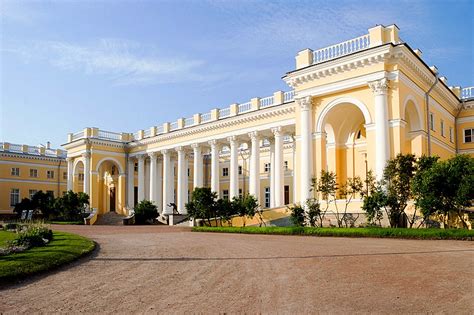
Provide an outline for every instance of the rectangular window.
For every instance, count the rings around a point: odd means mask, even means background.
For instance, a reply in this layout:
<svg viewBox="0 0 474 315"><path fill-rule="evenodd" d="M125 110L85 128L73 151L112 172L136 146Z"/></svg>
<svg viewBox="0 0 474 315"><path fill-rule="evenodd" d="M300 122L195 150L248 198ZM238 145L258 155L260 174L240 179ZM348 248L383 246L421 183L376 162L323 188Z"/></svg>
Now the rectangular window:
<svg viewBox="0 0 474 315"><path fill-rule="evenodd" d="M238 168L238 174L241 175L242 175L243 169L242 170L242 166L239 165Z"/></svg>
<svg viewBox="0 0 474 315"><path fill-rule="evenodd" d="M242 188L241 190L239 187L239 197L241 198L243 197L242 193L243 194Z"/></svg>
<svg viewBox="0 0 474 315"><path fill-rule="evenodd" d="M63 180L67 180L68 176L67 172L63 172Z"/></svg>
<svg viewBox="0 0 474 315"><path fill-rule="evenodd" d="M20 193L19 189L15 188L12 188L10 194L10 206L14 207L16 204L20 202Z"/></svg>
<svg viewBox="0 0 474 315"><path fill-rule="evenodd" d="M38 176L38 170L36 169L30 169L30 177L37 178Z"/></svg>
<svg viewBox="0 0 474 315"><path fill-rule="evenodd" d="M284 187L284 204L287 205L290 203L289 200L290 194L289 187L290 186L286 185Z"/></svg>
<svg viewBox="0 0 474 315"><path fill-rule="evenodd" d="M268 208L270 207L270 187L265 187L264 194L265 207Z"/></svg>
<svg viewBox="0 0 474 315"><path fill-rule="evenodd" d="M14 167L16 168L11 168L11 175L14 176L18 176L20 175L20 171L18 167Z"/></svg>
<svg viewBox="0 0 474 315"><path fill-rule="evenodd" d="M434 125L434 114L430 112L429 115L430 124L430 128L433 132L435 130L434 127L435 123Z"/></svg>
<svg viewBox="0 0 474 315"><path fill-rule="evenodd" d="M284 161L284 170L287 171L288 171L288 161Z"/></svg>
<svg viewBox="0 0 474 315"><path fill-rule="evenodd" d="M29 191L29 199L32 199L33 197L37 192L37 190L31 189Z"/></svg>
<svg viewBox="0 0 474 315"><path fill-rule="evenodd" d="M464 142L466 143L470 143L474 142L474 129L465 129L464 132Z"/></svg>
<svg viewBox="0 0 474 315"><path fill-rule="evenodd" d="M225 166L222 170L222 175L224 176L228 176L229 174L229 169L226 167Z"/></svg>
<svg viewBox="0 0 474 315"><path fill-rule="evenodd" d="M442 119L440 122L440 128L441 136L445 137L444 126L444 122Z"/></svg>
<svg viewBox="0 0 474 315"><path fill-rule="evenodd" d="M134 172L138 172L138 163L135 163L134 166Z"/></svg>
<svg viewBox="0 0 474 315"><path fill-rule="evenodd" d="M187 176L190 177L190 168L188 168L187 171Z"/></svg>
<svg viewBox="0 0 474 315"><path fill-rule="evenodd" d="M49 179L53 179L54 177L54 171L50 170L48 170L47 173L47 178Z"/></svg>
<svg viewBox="0 0 474 315"><path fill-rule="evenodd" d="M266 172L270 172L271 170L271 163L265 163L264 166L264 171Z"/></svg>
<svg viewBox="0 0 474 315"><path fill-rule="evenodd" d="M450 142L453 142L453 136L454 138L453 133L453 129L451 126L449 129L449 136Z"/></svg>
<svg viewBox="0 0 474 315"><path fill-rule="evenodd" d="M54 191L50 190L47 190L46 193L47 194L51 197L54 198Z"/></svg>
<svg viewBox="0 0 474 315"><path fill-rule="evenodd" d="M78 176L78 180L80 181L84 181L84 174L83 173L79 173Z"/></svg>
<svg viewBox="0 0 474 315"><path fill-rule="evenodd" d="M229 198L229 190L223 190L223 192L222 196L224 200L228 200Z"/></svg>

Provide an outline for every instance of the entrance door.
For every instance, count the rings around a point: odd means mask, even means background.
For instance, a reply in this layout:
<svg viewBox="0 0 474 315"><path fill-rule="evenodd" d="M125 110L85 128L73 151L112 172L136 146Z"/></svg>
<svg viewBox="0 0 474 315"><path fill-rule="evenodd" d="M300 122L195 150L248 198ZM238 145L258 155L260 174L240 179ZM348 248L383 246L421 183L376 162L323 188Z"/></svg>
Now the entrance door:
<svg viewBox="0 0 474 315"><path fill-rule="evenodd" d="M115 187L111 187L110 190L110 211L112 212L116 211L116 205L115 201L116 199L115 197L116 189Z"/></svg>
<svg viewBox="0 0 474 315"><path fill-rule="evenodd" d="M289 187L290 186L286 185L284 187L284 204L287 205L291 202L289 202L290 196L289 191Z"/></svg>

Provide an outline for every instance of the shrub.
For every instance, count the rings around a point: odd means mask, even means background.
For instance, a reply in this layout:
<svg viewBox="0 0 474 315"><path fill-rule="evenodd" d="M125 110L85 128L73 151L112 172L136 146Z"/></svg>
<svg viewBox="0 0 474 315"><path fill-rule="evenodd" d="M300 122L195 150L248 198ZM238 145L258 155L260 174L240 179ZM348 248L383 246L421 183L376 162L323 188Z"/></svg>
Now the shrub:
<svg viewBox="0 0 474 315"><path fill-rule="evenodd" d="M148 222L147 221L155 219L158 215L158 211L156 206L152 202L147 200L143 200L136 205L134 209L135 217L135 224L145 224Z"/></svg>
<svg viewBox="0 0 474 315"><path fill-rule="evenodd" d="M301 226L299 227L305 226L305 211L304 207L299 204L294 204L296 205L288 206L287 209L291 212L290 217L290 219L292 223L296 226Z"/></svg>
<svg viewBox="0 0 474 315"><path fill-rule="evenodd" d="M52 231L39 222L35 224L30 224L19 227L17 231L17 235L14 241L13 240L13 245L22 246L29 248L34 247L40 246L44 246L52 240L53 235Z"/></svg>

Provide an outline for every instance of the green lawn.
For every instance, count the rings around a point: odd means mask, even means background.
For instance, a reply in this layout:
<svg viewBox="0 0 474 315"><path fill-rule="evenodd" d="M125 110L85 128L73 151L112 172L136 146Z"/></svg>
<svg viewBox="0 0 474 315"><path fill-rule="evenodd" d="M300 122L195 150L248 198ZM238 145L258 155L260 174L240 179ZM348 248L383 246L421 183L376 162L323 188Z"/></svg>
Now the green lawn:
<svg viewBox="0 0 474 315"><path fill-rule="evenodd" d="M33 248L21 253L12 254L5 256L0 256L0 284L17 281L25 278L33 274L44 271L51 270L59 266L73 261L86 254L91 252L95 247L95 243L88 239L78 235L61 232L53 232L53 240L46 246Z"/></svg>
<svg viewBox="0 0 474 315"><path fill-rule="evenodd" d="M324 228L302 227L194 227L193 232L209 232L232 233L257 234L295 235L320 236L343 237L365 237L388 238L423 239L444 239L467 240L472 240L474 236L474 230L454 229L417 229L395 228L378 228L374 227L366 228Z"/></svg>
<svg viewBox="0 0 474 315"><path fill-rule="evenodd" d="M11 232L0 230L0 247L6 247L8 241L10 241L14 239L15 237L15 233L13 232Z"/></svg>

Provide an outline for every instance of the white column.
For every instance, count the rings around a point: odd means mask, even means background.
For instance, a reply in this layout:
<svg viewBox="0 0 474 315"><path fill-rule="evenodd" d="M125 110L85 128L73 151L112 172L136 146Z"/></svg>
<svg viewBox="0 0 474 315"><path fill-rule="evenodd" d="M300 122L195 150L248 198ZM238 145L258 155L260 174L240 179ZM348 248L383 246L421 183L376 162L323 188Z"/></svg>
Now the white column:
<svg viewBox="0 0 474 315"><path fill-rule="evenodd" d="M157 153L155 152L151 152L150 154L149 152L150 162L150 173L149 177L150 181L149 186L149 195L150 201L154 203L156 205L158 204L157 193L158 189L157 185L158 187L157 181L158 183L157 174Z"/></svg>
<svg viewBox="0 0 474 315"><path fill-rule="evenodd" d="M239 144L235 135L227 138L230 144L230 171L229 169L230 176L229 199L231 200L235 197L239 197L239 186L238 163L238 150Z"/></svg>
<svg viewBox="0 0 474 315"><path fill-rule="evenodd" d="M257 198L257 200L260 200L260 139L257 131L249 133L251 140L251 146L250 169L249 190L249 194L250 194Z"/></svg>
<svg viewBox="0 0 474 315"><path fill-rule="evenodd" d="M220 189L219 184L219 146L216 140L210 140L209 143L211 147L211 191L217 193L218 197L221 197Z"/></svg>
<svg viewBox="0 0 474 315"><path fill-rule="evenodd" d="M302 203L302 204L306 202L306 200L310 198L310 193L312 174L312 170L311 137L311 118L312 112L311 97L309 96L297 100L297 102L300 107L300 130L301 142L300 165L300 170L299 174L300 178L300 197L298 201Z"/></svg>
<svg viewBox="0 0 474 315"><path fill-rule="evenodd" d="M276 207L275 206L275 145L274 140L275 139L272 138L268 139L270 143L270 172L269 174L270 178L269 183L270 181L270 208Z"/></svg>
<svg viewBox="0 0 474 315"><path fill-rule="evenodd" d="M194 158L194 163L193 167L194 171L193 178L193 188L202 187L203 187L203 162L202 149L200 145L198 144L194 144L192 145Z"/></svg>
<svg viewBox="0 0 474 315"><path fill-rule="evenodd" d="M129 210L134 208L134 187L135 173L135 161L131 158L129 156L128 161L128 167L127 172L128 170L127 183L127 202Z"/></svg>
<svg viewBox="0 0 474 315"><path fill-rule="evenodd" d="M283 149L283 136L282 132L281 127L271 129L274 135L274 165L273 169L274 181L274 207L279 207L283 206L284 202L284 172Z"/></svg>
<svg viewBox="0 0 474 315"><path fill-rule="evenodd" d="M162 187L163 180L162 175L163 177L162 163L159 159L157 162L157 169L156 173L157 179L156 184L157 182L156 193L156 198L157 202L156 203L159 213L162 213L163 209L163 185Z"/></svg>
<svg viewBox="0 0 474 315"><path fill-rule="evenodd" d="M185 207L186 199L187 194L185 181L187 181L186 157L184 148L180 146L175 149L177 152L178 157L177 188L177 209L180 214L187 214Z"/></svg>
<svg viewBox="0 0 474 315"><path fill-rule="evenodd" d="M376 158L375 156L376 179L379 180L383 178L383 174L386 162L390 158L389 137L388 112L388 100L387 96L388 86L388 80L384 78L380 80L369 82L369 86L373 92L375 97L374 101L375 103L375 144L376 148L375 152Z"/></svg>
<svg viewBox="0 0 474 315"><path fill-rule="evenodd" d="M73 167L74 159L70 157L68 157L67 160L67 189L68 191L73 190L73 180L74 176L73 171Z"/></svg>
<svg viewBox="0 0 474 315"><path fill-rule="evenodd" d="M170 150L162 150L161 152L163 156L163 202L162 204L163 214L169 215L173 214L173 209L167 205L173 201L173 196L174 184L172 178L172 168L170 154Z"/></svg>
<svg viewBox="0 0 474 315"><path fill-rule="evenodd" d="M144 201L145 197L145 156L143 155L139 155L137 156L138 160L138 202Z"/></svg>
<svg viewBox="0 0 474 315"><path fill-rule="evenodd" d="M90 196L90 185L91 187L90 178L90 172L91 174L90 165L90 159L91 155L90 152L87 152L82 155L82 156L84 159L84 175L83 192Z"/></svg>

